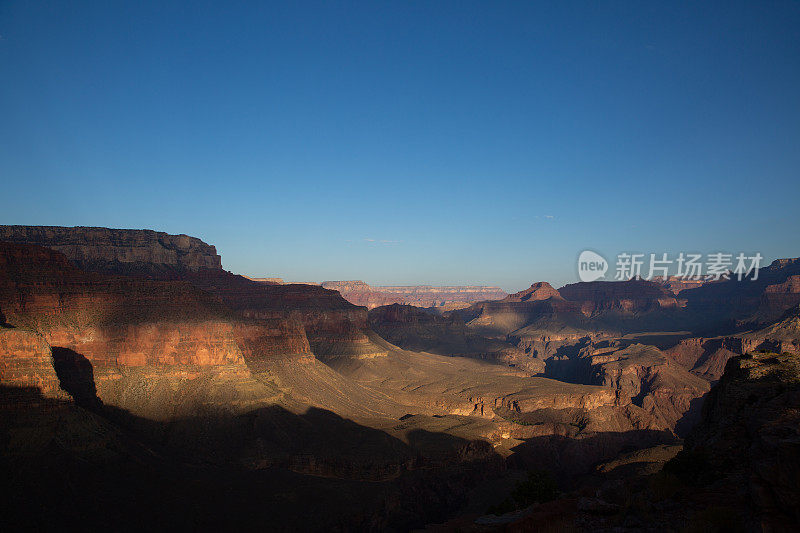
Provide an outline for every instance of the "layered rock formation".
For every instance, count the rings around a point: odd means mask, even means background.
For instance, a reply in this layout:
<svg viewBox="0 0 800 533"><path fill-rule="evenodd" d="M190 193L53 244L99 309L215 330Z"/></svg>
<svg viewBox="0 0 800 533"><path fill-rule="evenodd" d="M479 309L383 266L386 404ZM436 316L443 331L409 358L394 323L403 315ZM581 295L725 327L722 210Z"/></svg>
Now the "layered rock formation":
<svg viewBox="0 0 800 533"><path fill-rule="evenodd" d="M663 427L671 428L680 434L692 426L699 414L700 401L710 388L707 381L688 372L686 368L654 347L640 344L626 345L619 341L594 343L585 341L577 350L562 356L557 355L546 360L545 376L572 382L601 385L616 390L617 397L645 409L652 419L660 421Z"/></svg>
<svg viewBox="0 0 800 533"><path fill-rule="evenodd" d="M200 290L210 307L220 307L220 299L225 308L250 318L279 321L282 330L294 332L285 341L286 349L301 351L307 336L316 354L321 357L386 355L369 341L365 311L350 304L332 291L309 285L284 285L253 281L224 271L215 249L196 238L183 235L173 235L147 230L121 230L102 228L75 228L24 226L1 226L0 241L39 245L58 251L83 271L162 279L169 291L188 290L189 284ZM163 316L175 317L186 311L187 303L177 298L161 302ZM44 302L36 316L50 312L53 302ZM60 270L69 271L65 265L54 269L58 277ZM130 301L119 307L136 308Z"/></svg>
<svg viewBox="0 0 800 533"><path fill-rule="evenodd" d="M53 355L49 345L42 336L34 332L13 328L0 327L0 360L0 385L8 387L21 388L31 388L41 391L41 395L46 398L56 398L67 399L67 395L61 388L59 380L53 365Z"/></svg>
<svg viewBox="0 0 800 533"><path fill-rule="evenodd" d="M681 323L680 309L682 304L672 293L655 283L642 280L632 280L625 282L595 282L566 285L557 291L544 281L532 285L530 289L517 293L497 302L482 302L458 312L472 328L487 335L515 337L511 340L516 344L525 343L526 347L541 353L543 348L547 357L564 343L573 344L587 335L596 338L616 336L624 333L672 328ZM545 345L557 342L550 349Z"/></svg>
<svg viewBox="0 0 800 533"><path fill-rule="evenodd" d="M193 285L220 299L226 306L248 318L263 319L285 319L301 323L314 354L322 360L345 356L362 357L385 356L387 352L373 342L367 322L367 310L345 300L336 291L317 286L301 284L280 285L259 283L222 271L207 270L194 273L188 273L183 277Z"/></svg>
<svg viewBox="0 0 800 533"><path fill-rule="evenodd" d="M171 270L180 270L221 269L221 260L214 247L196 238L185 235L175 235L149 230L114 229L94 227L16 226L0 226L0 241L40 245L60 252L82 269L118 273L162 274Z"/></svg>
<svg viewBox="0 0 800 533"><path fill-rule="evenodd" d="M157 419L196 413L198 408L233 405L228 400L236 396L239 407L268 394L252 381L241 347L267 334L265 323L251 323L238 319L216 299L183 281L161 281L84 272L72 265L61 253L36 246L0 243L0 306L13 329L3 334L6 339L17 338L17 348L10 346L4 361L3 383L10 386L21 385L18 374L28 375L29 381L45 375L40 390L46 395L55 388L52 373L45 372L47 364L62 363L62 367L82 372L79 395L98 396L102 402L123 408L135 414ZM19 345L24 338L37 342L36 349ZM219 393L225 398L216 403L210 399ZM297 350L310 353L307 343ZM259 352L253 358L270 356Z"/></svg>
<svg viewBox="0 0 800 533"><path fill-rule="evenodd" d="M800 353L800 307L792 307L778 321L759 330L742 334L737 337L741 340L741 347L739 353L759 351L767 351L779 353Z"/></svg>
<svg viewBox="0 0 800 533"><path fill-rule="evenodd" d="M638 313L652 311L658 309L679 307L679 302L673 293L656 283L644 280L633 279L625 282L609 282L599 281L566 285L558 290L559 294L567 300L578 303L583 314L591 317L605 311L620 311L630 313Z"/></svg>

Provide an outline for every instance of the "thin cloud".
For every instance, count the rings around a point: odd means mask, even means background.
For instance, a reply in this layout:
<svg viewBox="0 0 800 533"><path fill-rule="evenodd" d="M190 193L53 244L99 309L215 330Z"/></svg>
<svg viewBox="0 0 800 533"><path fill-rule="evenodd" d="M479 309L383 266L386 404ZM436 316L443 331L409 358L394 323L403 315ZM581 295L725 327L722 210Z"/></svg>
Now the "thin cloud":
<svg viewBox="0 0 800 533"><path fill-rule="evenodd" d="M365 238L362 240L370 245L396 245L403 242L399 240L383 239Z"/></svg>

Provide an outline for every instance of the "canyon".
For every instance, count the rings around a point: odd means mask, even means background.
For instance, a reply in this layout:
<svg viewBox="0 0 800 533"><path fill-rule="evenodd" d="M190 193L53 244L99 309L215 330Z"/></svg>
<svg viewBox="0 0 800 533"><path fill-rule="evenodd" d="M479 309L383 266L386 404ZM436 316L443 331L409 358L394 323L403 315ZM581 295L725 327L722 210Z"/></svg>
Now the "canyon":
<svg viewBox="0 0 800 533"><path fill-rule="evenodd" d="M640 280L570 284L558 289L543 281L512 295L493 287L371 287L359 281L287 285L276 279L252 279L226 271L215 248L196 238L144 230L0 226L0 380L4 482L13 496L5 513L9 524L31 528L55 519L71 527L117 524L120 516L143 525L213 527L223 511L226 527L265 524L276 530L402 530L442 524L467 530L521 529L565 517L586 530L604 530L597 516L606 513L632 520L638 507L608 494L615 485L631 499L639 484L657 483L671 472L687 484L685 465L713 448L741 466L714 465L714 475L729 485L697 489L709 498L740 478L745 464L759 473L740 509L747 523L791 524L797 520L793 486L775 465L796 465L797 451L788 432L797 408L796 363L800 347L800 260L779 260L759 272L759 280L728 281L681 287ZM531 472L547 472L561 496L537 506L518 505L494 527L478 522L491 506L505 506ZM756 438L742 433L742 420L760 424ZM743 457L732 450L752 444L764 453ZM678 520L695 520L696 509L688 505ZM757 405L741 400L756 390ZM139 500L152 511L141 517ZM319 512L305 512L311 500Z"/></svg>

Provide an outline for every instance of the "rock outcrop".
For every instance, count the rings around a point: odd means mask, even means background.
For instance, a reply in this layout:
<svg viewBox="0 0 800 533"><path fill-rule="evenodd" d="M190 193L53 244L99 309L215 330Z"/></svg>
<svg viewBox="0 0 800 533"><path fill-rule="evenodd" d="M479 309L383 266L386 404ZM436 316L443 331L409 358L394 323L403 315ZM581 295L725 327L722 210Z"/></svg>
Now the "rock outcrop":
<svg viewBox="0 0 800 533"><path fill-rule="evenodd" d="M746 489L760 530L775 531L795 530L800 524L800 408L800 357L794 354L770 354L765 353L741 356L731 359L720 381L711 392L705 403L702 421L687 438L685 450L677 459L694 465L693 477L705 483L729 483Z"/></svg>
<svg viewBox="0 0 800 533"><path fill-rule="evenodd" d="M270 395L253 382L242 351L244 345L269 334L269 323L240 319L216 299L185 281L164 281L87 272L77 269L61 253L37 246L0 243L0 305L12 330L2 330L7 343L17 341L3 356L3 383L41 382L39 388L45 395L54 389L53 375L47 370L47 363L80 373L87 389L77 390L81 396L96 396L101 401L153 419L161 419L197 413L197 408L237 406L241 408ZM307 342L294 350L311 356ZM260 358L272 355L259 353ZM221 401L212 401L217 394Z"/></svg>
<svg viewBox="0 0 800 533"><path fill-rule="evenodd" d="M61 388L60 382L53 365L53 356L50 346L41 335L33 332L15 328L0 327L0 386L18 388L29 388L40 391L43 398L58 398L65 399L69 397Z"/></svg>
<svg viewBox="0 0 800 533"><path fill-rule="evenodd" d="M0 241L38 245L57 251L83 271L126 276L113 282L119 285L135 285L135 278L145 277L161 281L167 293L195 291L194 297L208 300L198 307L200 315L208 309L223 307L235 313L252 319L277 321L279 330L296 332L284 340L286 349L302 351L302 342L310 341L313 351L322 358L336 357L344 355L363 356L385 355L385 351L378 348L370 341L365 310L350 304L333 291L310 285L257 282L222 270L221 261L214 247L193 237L143 230L123 230L102 228L30 226L0 226ZM161 317L182 317L193 304L177 296L159 302ZM57 280L76 275L65 263L53 269ZM30 315L40 317L50 312L56 302L42 301L40 307ZM139 310L154 304L146 302L127 302L114 306ZM119 294L128 292L125 287L115 289ZM139 294L135 288L127 294ZM85 283L92 284L95 280L89 279ZM20 268L26 268L23 260Z"/></svg>
<svg viewBox="0 0 800 533"><path fill-rule="evenodd" d="M653 346L638 344L623 345L620 341L593 343L586 340L583 345L568 355L552 357L546 360L546 376L566 381L606 386L615 391L620 401L633 403L643 409L655 420L659 420L663 427L671 428L680 434L688 430L698 419L700 402L711 386L707 381L690 373L682 366Z"/></svg>
<svg viewBox="0 0 800 533"><path fill-rule="evenodd" d="M680 340L676 345L665 350L667 355L688 370L712 383L718 381L725 369L727 362L730 358L743 353L742 349L743 345L740 338L724 337L711 338L694 337Z"/></svg>
<svg viewBox="0 0 800 533"><path fill-rule="evenodd" d="M27 464L54 459L41 471L57 473L62 465L75 466L61 487L68 487L88 463L77 441L102 451L87 457L111 457L123 450L116 470L104 463L88 476L76 478L82 489L101 479L103 491L131 475L145 495L154 486L151 479L191 463L190 473L167 491L167 510L178 500L182 510L193 508L180 500L182 487L191 486L203 494L229 494L229 485L194 478L198 471L228 474L243 489L221 509L254 512L253 494L279 494L270 511L281 516L286 501L301 501L307 486L324 492L322 505L368 507L311 524L312 529L408 529L425 525L408 515L438 522L469 490L508 469L556 468L562 481L584 474L598 461L609 460L625 448L671 443L688 430L721 365L737 351L761 349L797 350L798 312L749 332L711 338L690 337L687 331L669 330L660 335L683 340L666 351L639 342L696 315L683 306L684 294L707 287L682 290L680 299L660 285L636 280L614 284L575 284L558 291L543 281L498 301L482 301L453 312L394 304L368 310L345 300L338 291L319 286L249 280L187 256L166 259L157 253L97 252L93 261L72 260L51 246L0 242L0 441L16 448L0 462L16 478L38 487L38 474L27 478ZM794 414L791 360L776 358L759 362L776 369L746 377L755 383L779 382L773 404L766 389L753 401L750 392L732 394L747 431L769 425L756 444L770 460L746 459L763 472L755 488L771 487L758 505L784 513L795 494L773 464L785 461L792 476L795 435L786 429ZM783 306L794 298L796 280L784 270L759 289L757 302ZM585 513L610 510L598 497L581 507ZM423 298L423 293L391 287L405 298ZM141 479L141 464L159 465ZM338 287L357 293L365 284ZM59 491L53 505L63 512ZM747 406L768 404L756 413Z"/></svg>

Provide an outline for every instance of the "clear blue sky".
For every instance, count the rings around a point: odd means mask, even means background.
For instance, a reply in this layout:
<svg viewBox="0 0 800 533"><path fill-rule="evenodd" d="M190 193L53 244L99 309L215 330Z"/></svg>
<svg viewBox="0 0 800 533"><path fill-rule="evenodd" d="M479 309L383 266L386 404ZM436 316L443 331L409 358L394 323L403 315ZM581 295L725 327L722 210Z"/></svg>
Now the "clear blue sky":
<svg viewBox="0 0 800 533"><path fill-rule="evenodd" d="M218 246L225 267L235 272L300 280L361 279L376 284L495 284L517 291L542 278L558 284L576 280L575 259L585 247L602 252L759 251L768 257L800 256L800 2L480 2L46 2L0 1L0 223L147 228L194 235Z"/></svg>

